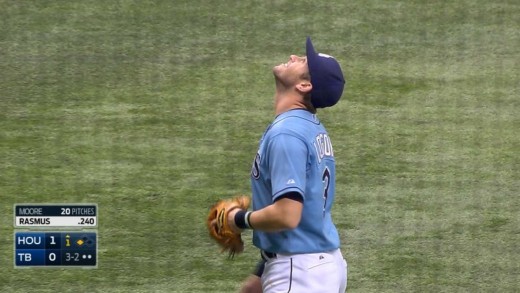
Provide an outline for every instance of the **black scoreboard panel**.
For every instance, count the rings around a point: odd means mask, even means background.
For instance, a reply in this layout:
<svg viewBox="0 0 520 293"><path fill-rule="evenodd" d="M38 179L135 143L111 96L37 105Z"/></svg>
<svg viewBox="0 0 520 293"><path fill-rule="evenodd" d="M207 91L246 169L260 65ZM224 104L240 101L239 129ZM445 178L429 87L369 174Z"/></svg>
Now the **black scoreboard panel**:
<svg viewBox="0 0 520 293"><path fill-rule="evenodd" d="M14 247L15 267L89 267L93 268L97 267L97 231L60 231L56 232L30 231L19 231L15 233L14 241L15 239Z"/></svg>
<svg viewBox="0 0 520 293"><path fill-rule="evenodd" d="M75 267L86 268L97 268L98 260L97 254L98 244L97 230L91 228L97 228L98 209L97 204L81 203L69 203L53 204L45 203L39 204L26 203L14 205L14 268L46 267L55 268ZM18 229L23 227L23 231Z"/></svg>

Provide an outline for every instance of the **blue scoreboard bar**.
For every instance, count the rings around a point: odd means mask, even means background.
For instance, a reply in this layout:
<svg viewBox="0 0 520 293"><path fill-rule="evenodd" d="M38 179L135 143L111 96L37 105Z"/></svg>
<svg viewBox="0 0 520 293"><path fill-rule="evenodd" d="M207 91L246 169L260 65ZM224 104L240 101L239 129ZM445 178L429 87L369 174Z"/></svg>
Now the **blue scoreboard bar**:
<svg viewBox="0 0 520 293"><path fill-rule="evenodd" d="M15 267L86 267L97 268L97 231L80 232L82 231L66 232L62 231L56 232L25 231L21 232L15 232L14 242L14 250Z"/></svg>

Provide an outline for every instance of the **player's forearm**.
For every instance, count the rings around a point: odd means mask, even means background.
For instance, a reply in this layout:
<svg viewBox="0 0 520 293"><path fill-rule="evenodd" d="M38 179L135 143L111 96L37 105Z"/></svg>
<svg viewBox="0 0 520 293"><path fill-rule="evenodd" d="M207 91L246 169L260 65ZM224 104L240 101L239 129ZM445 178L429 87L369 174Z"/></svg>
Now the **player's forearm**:
<svg viewBox="0 0 520 293"><path fill-rule="evenodd" d="M256 230L260 230L268 232L273 232L291 229L293 229L297 227L300 221L303 207L302 203L291 199L284 198L260 210L252 212L249 219L249 222L252 228Z"/></svg>

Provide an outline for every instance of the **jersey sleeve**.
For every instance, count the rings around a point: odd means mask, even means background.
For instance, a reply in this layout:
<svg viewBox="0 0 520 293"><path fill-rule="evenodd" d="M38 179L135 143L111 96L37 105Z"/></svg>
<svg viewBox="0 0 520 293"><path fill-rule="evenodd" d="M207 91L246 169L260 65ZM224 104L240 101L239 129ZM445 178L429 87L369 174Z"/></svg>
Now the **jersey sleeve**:
<svg viewBox="0 0 520 293"><path fill-rule="evenodd" d="M308 149L305 143L300 139L294 136L287 134L279 134L270 141L268 148L269 158L268 156L269 171L271 179L272 191L272 200L275 201L277 197L289 192L296 192L300 194L305 201L305 199L306 169L307 165Z"/></svg>

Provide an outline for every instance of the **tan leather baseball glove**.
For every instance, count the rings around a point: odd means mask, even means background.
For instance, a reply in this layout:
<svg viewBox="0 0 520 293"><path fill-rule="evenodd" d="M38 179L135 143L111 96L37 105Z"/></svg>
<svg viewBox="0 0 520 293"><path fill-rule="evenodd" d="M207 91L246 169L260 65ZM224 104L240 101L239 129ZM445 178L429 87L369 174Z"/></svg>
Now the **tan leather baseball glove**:
<svg viewBox="0 0 520 293"><path fill-rule="evenodd" d="M220 200L210 208L207 219L207 226L210 236L219 244L222 249L222 252L229 251L229 257L231 258L236 254L243 252L244 246L240 233L233 231L228 222L228 216L229 212L237 208L247 210L250 205L251 199L247 196L243 195L228 199L224 199Z"/></svg>

